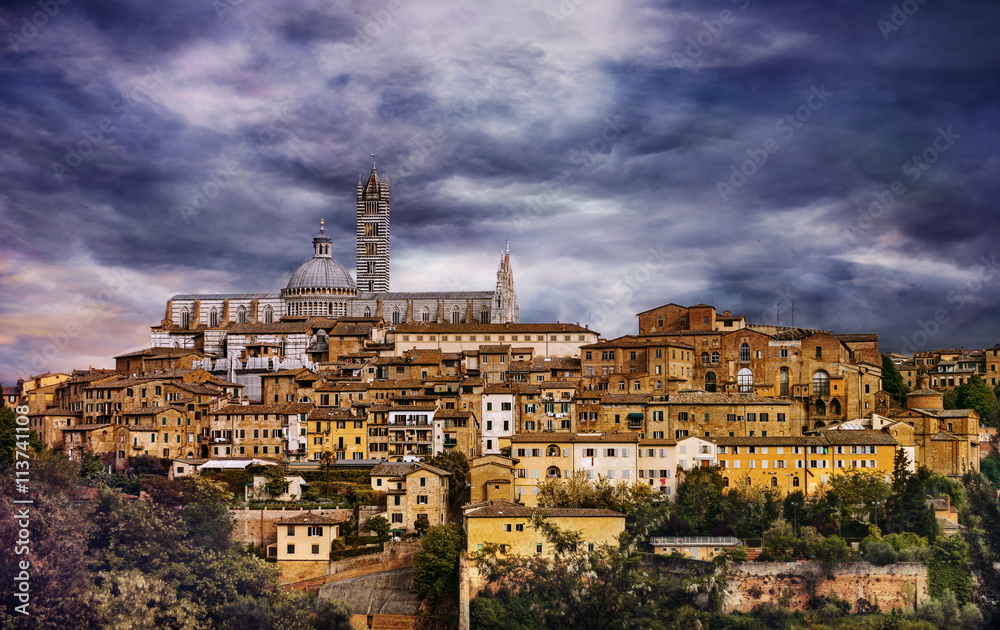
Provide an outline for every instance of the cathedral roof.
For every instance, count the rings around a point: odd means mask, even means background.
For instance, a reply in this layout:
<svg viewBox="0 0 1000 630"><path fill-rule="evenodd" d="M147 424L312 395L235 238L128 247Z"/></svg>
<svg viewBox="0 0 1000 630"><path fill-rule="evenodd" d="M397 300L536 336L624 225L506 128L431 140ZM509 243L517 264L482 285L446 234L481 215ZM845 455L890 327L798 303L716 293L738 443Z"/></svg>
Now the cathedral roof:
<svg viewBox="0 0 1000 630"><path fill-rule="evenodd" d="M303 264L293 273L286 287L290 289L297 288L331 288L355 290L356 288L354 280L343 266L331 258L314 257Z"/></svg>

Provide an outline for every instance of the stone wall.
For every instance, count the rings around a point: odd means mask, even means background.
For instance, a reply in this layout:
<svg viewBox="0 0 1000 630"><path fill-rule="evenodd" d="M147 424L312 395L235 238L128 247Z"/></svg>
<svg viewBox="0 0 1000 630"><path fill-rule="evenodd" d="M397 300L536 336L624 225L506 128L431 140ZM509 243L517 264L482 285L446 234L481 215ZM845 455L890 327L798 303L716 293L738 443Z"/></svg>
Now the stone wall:
<svg viewBox="0 0 1000 630"><path fill-rule="evenodd" d="M290 518L301 514L312 513L332 518L338 521L345 521L352 517L352 511L347 509L327 509L305 510L290 509L272 510L258 510L244 509L242 510L231 510L234 520L233 539L242 543L260 545L277 541L277 521Z"/></svg>
<svg viewBox="0 0 1000 630"><path fill-rule="evenodd" d="M928 598L926 565L916 563L902 563L880 567L865 563L848 563L828 572L813 562L753 563L728 565L726 577L728 584L722 612L749 612L758 604L769 602L776 605L783 592L788 591L790 595L789 610L805 610L811 584L816 595L836 595L854 605L862 597L878 605L882 611L888 611L895 607L903 610L910 609Z"/></svg>

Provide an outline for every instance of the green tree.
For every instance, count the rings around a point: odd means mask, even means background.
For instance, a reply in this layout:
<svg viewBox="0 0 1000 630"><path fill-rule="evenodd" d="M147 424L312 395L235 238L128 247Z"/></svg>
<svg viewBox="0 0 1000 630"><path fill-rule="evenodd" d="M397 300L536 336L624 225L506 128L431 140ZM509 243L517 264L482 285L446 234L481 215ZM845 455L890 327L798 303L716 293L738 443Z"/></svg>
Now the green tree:
<svg viewBox="0 0 1000 630"><path fill-rule="evenodd" d="M419 514L415 520L414 527L419 536L423 536L427 532L430 527L430 523L427 514Z"/></svg>
<svg viewBox="0 0 1000 630"><path fill-rule="evenodd" d="M891 488L884 478L884 473L871 469L862 469L852 468L843 473L834 475L829 480L830 491L842 502L842 508L851 515L853 519L858 520L867 517L878 518L874 510L882 510L882 506L890 496ZM886 516L883 510L882 517Z"/></svg>
<svg viewBox="0 0 1000 630"><path fill-rule="evenodd" d="M384 538L391 528L389 521L383 515L377 515L370 518L367 522L368 528L380 538Z"/></svg>
<svg viewBox="0 0 1000 630"><path fill-rule="evenodd" d="M906 408L906 395L909 390L903 381L902 375L897 370L893 361L889 355L882 354L882 389L891 394L893 406Z"/></svg>
<svg viewBox="0 0 1000 630"><path fill-rule="evenodd" d="M263 488L265 493L273 497L278 497L286 492L290 484L287 480L285 474L285 470L280 466L267 466L263 471L263 475L266 480Z"/></svg>
<svg viewBox="0 0 1000 630"><path fill-rule="evenodd" d="M135 475L147 475L166 476L167 470L158 458L152 455L145 454L131 457L129 461L132 471Z"/></svg>
<svg viewBox="0 0 1000 630"><path fill-rule="evenodd" d="M471 468L469 460L461 451L453 448L444 450L436 455L424 458L422 462L449 472L452 476L449 481L449 503L454 504L464 492L471 475Z"/></svg>
<svg viewBox="0 0 1000 630"><path fill-rule="evenodd" d="M34 431L26 433L17 431L15 410L9 407L3 406L0 410L0 464L8 464L14 461L14 451L19 449L33 453L40 453L45 450L45 446Z"/></svg>
<svg viewBox="0 0 1000 630"><path fill-rule="evenodd" d="M457 599L459 580L459 558L466 546L465 532L460 525L451 523L430 528L421 540L421 548L413 556L414 571L413 580L413 589L422 600L428 600L432 608L436 608L447 599Z"/></svg>
<svg viewBox="0 0 1000 630"><path fill-rule="evenodd" d="M722 476L720 467L697 467L684 472L684 477L677 487L676 514L679 520L683 521L692 535L730 534L731 532L724 519L723 504L724 497Z"/></svg>
<svg viewBox="0 0 1000 630"><path fill-rule="evenodd" d="M992 388L978 375L973 375L967 382L962 384L956 390L956 407L960 409L974 409L979 416L981 424L987 426L995 426L997 421L1000 410L996 394Z"/></svg>

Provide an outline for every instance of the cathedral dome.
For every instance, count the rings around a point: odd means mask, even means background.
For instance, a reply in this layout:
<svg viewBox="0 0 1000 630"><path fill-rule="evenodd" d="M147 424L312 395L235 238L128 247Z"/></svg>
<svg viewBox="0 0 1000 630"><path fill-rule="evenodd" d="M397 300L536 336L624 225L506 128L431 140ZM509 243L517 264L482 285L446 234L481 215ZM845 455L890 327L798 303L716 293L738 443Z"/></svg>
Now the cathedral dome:
<svg viewBox="0 0 1000 630"><path fill-rule="evenodd" d="M325 222L321 221L320 233L313 240L314 256L304 263L294 272L282 293L284 297L303 295L356 293L356 286L355 282L347 270L339 263L332 258L330 252L332 240L325 232Z"/></svg>
<svg viewBox="0 0 1000 630"><path fill-rule="evenodd" d="M285 289L300 289L329 288L355 291L356 287L353 279L345 268L332 258L314 257L303 264L293 273Z"/></svg>

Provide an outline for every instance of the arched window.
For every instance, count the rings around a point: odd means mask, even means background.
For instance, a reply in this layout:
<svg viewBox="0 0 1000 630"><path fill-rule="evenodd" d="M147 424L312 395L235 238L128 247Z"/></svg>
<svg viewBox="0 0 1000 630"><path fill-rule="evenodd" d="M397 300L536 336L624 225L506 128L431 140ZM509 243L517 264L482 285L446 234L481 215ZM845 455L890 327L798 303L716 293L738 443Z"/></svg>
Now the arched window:
<svg viewBox="0 0 1000 630"><path fill-rule="evenodd" d="M819 370L814 374L812 383L813 387L813 396L820 397L829 397L830 393L830 381L828 373L823 370Z"/></svg>
<svg viewBox="0 0 1000 630"><path fill-rule="evenodd" d="M749 344L743 343L740 347L740 361L745 363L750 361L751 354L751 350Z"/></svg>
<svg viewBox="0 0 1000 630"><path fill-rule="evenodd" d="M723 477L723 487L729 488L729 478L727 477Z"/></svg>
<svg viewBox="0 0 1000 630"><path fill-rule="evenodd" d="M741 368L737 374L738 391L742 393L753 393L753 372L748 368Z"/></svg>
<svg viewBox="0 0 1000 630"><path fill-rule="evenodd" d="M430 310L427 306L423 306L421 313L421 320L424 322L430 322Z"/></svg>
<svg viewBox="0 0 1000 630"><path fill-rule="evenodd" d="M451 321L454 325L460 323L461 319L461 314L458 306L453 306L451 313Z"/></svg>
<svg viewBox="0 0 1000 630"><path fill-rule="evenodd" d="M704 367L704 365L709 365L710 360L710 356L708 352L704 352L702 353L701 354L701 363Z"/></svg>
<svg viewBox="0 0 1000 630"><path fill-rule="evenodd" d="M795 487L799 487L800 485L800 481L798 477L797 476L792 478L792 486Z"/></svg>
<svg viewBox="0 0 1000 630"><path fill-rule="evenodd" d="M267 305L264 309L263 318L264 322L269 324L273 322L273 310L271 306Z"/></svg>
<svg viewBox="0 0 1000 630"><path fill-rule="evenodd" d="M186 306L181 311L181 328L188 328L190 325L190 313Z"/></svg>
<svg viewBox="0 0 1000 630"><path fill-rule="evenodd" d="M555 445L550 445L547 449L547 457L557 457L561 455L560 448Z"/></svg>
<svg viewBox="0 0 1000 630"><path fill-rule="evenodd" d="M771 477L771 481L770 485L772 488L776 488L778 484L777 479L776 477Z"/></svg>
<svg viewBox="0 0 1000 630"><path fill-rule="evenodd" d="M826 416L826 405L822 399L817 399L815 404L816 416Z"/></svg>
<svg viewBox="0 0 1000 630"><path fill-rule="evenodd" d="M392 320L392 324L397 325L400 323L400 311L398 307L394 306L393 308L391 320Z"/></svg>
<svg viewBox="0 0 1000 630"><path fill-rule="evenodd" d="M710 371L705 373L705 386L704 388L706 392L717 392L717 385L716 374Z"/></svg>
<svg viewBox="0 0 1000 630"><path fill-rule="evenodd" d="M838 417L841 413L841 406L839 400L833 399L830 404L830 414Z"/></svg>
<svg viewBox="0 0 1000 630"><path fill-rule="evenodd" d="M242 324L247 324L247 309L242 305L237 308L237 323Z"/></svg>
<svg viewBox="0 0 1000 630"><path fill-rule="evenodd" d="M711 362L714 366L715 365L719 364L720 360L720 356L719 352L715 351L713 351L711 355Z"/></svg>
<svg viewBox="0 0 1000 630"><path fill-rule="evenodd" d="M546 478L561 478L561 473L559 468L554 466L546 469Z"/></svg>
<svg viewBox="0 0 1000 630"><path fill-rule="evenodd" d="M209 315L209 321L211 327L218 327L219 323L219 316L218 312L215 308L211 308Z"/></svg>
<svg viewBox="0 0 1000 630"><path fill-rule="evenodd" d="M789 371L787 367L781 367L779 373L779 395L785 397L789 396Z"/></svg>
<svg viewBox="0 0 1000 630"><path fill-rule="evenodd" d="M369 306L366 306L364 310L364 314L363 316L367 318L372 316L371 315L371 310Z"/></svg>
<svg viewBox="0 0 1000 630"><path fill-rule="evenodd" d="M480 323L490 323L490 312L487 306L483 306L481 310L480 319Z"/></svg>

